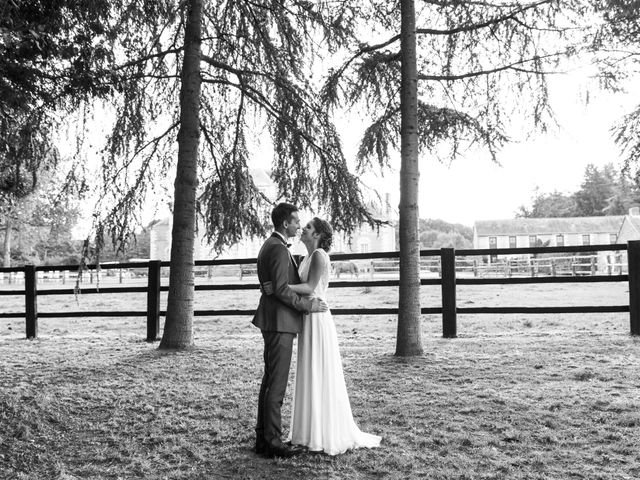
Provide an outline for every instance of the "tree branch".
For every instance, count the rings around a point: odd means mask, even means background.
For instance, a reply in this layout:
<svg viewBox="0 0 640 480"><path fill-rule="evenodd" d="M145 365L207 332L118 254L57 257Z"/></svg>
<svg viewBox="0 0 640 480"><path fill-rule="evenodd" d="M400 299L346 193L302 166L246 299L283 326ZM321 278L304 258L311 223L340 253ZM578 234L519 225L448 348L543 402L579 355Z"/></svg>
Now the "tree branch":
<svg viewBox="0 0 640 480"><path fill-rule="evenodd" d="M114 67L111 71L116 71L141 64L151 59L156 58L167 56L167 55L180 53L183 49L183 47L179 47L177 48L171 49L156 53L147 55L123 64Z"/></svg>
<svg viewBox="0 0 640 480"><path fill-rule="evenodd" d="M473 31L482 29L507 20L512 20L517 21L516 16L526 11L537 7L544 4L550 3L554 0L542 0L523 6L508 13L483 22L467 25L463 25L449 29L441 29L419 28L415 29L417 34L439 35L451 35Z"/></svg>
<svg viewBox="0 0 640 480"><path fill-rule="evenodd" d="M200 123L204 139L209 149L211 155L214 162L214 167L215 167L218 178L223 178L219 168L219 163L215 151L215 147L214 143L209 134L209 132L203 123ZM226 195L223 182L221 182L221 187L223 190L223 194Z"/></svg>
<svg viewBox="0 0 640 480"><path fill-rule="evenodd" d="M517 66L538 60L558 56L563 54L566 52L559 52L552 54L544 55L518 61L511 64L505 65L498 67L455 75L429 75L421 73L418 73L418 80L435 81L452 81L492 74L507 70L512 70L527 73L533 73L543 75L560 74L565 72L547 72L522 68L518 68Z"/></svg>
<svg viewBox="0 0 640 480"><path fill-rule="evenodd" d="M175 122L163 133L155 137L137 149L134 153L113 175L113 179L116 179L123 170L129 167L134 159L144 150L149 146L153 144L155 145L154 149L152 153L156 152L158 143L165 137L174 129L179 126L179 122Z"/></svg>
<svg viewBox="0 0 640 480"><path fill-rule="evenodd" d="M268 73L255 70L248 70L234 67L202 54L201 59L212 66L233 74L239 79L241 90L246 85L242 77L245 75L250 75L262 77L268 80L274 84L285 89L295 95L307 107L312 110L317 110L304 98L303 98L295 88L292 88L291 84L284 82ZM219 79L216 81L209 81L203 78L203 82L208 83L226 84L226 82ZM238 84L234 84L233 82L228 82L230 86L238 87Z"/></svg>
<svg viewBox="0 0 640 480"><path fill-rule="evenodd" d="M234 164L236 160L236 152L241 130L241 123L244 110L244 101L245 97L244 90L241 90L239 104L236 119L236 123L235 127L233 151ZM240 84L242 84L242 79L239 77Z"/></svg>
<svg viewBox="0 0 640 480"><path fill-rule="evenodd" d="M328 155L331 153L316 143L312 136L300 129L293 123L281 112L260 92L250 86L237 84L229 81L230 82L223 82L228 85L236 88L242 92L245 96L264 109L266 113L270 115L275 120L285 125L297 133L301 135L302 138L318 152L322 152ZM222 83L218 80L210 81L206 79L201 80L206 83L213 83L218 84Z"/></svg>

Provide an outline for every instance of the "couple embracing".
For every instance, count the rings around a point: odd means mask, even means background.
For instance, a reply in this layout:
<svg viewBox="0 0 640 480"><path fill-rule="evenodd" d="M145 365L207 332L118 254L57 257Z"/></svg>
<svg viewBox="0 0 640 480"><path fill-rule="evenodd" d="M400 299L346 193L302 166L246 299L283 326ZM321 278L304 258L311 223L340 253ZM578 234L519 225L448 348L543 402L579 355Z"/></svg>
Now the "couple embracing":
<svg viewBox="0 0 640 480"><path fill-rule="evenodd" d="M300 226L297 207L287 203L279 203L271 213L275 233L265 241L258 255L257 268L262 294L253 322L261 330L264 341L264 372L259 396L255 451L268 457L289 457L308 451L337 455L350 449L364 447L371 448L380 445L381 437L362 432L354 422L342 369L336 330L326 300L329 278L330 265L328 252L332 242L332 228L327 222L316 217L303 227L300 239L307 248L308 254L298 266L288 249L288 239L296 236ZM293 343L295 335L299 333L297 363L289 441L282 441L281 409L289 375Z"/></svg>

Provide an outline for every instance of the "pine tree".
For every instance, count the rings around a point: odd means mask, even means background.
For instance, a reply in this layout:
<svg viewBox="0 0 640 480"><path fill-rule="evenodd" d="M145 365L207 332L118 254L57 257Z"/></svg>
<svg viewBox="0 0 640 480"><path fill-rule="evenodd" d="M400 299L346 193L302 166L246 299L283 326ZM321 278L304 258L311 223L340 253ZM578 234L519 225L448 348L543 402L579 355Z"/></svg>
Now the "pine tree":
<svg viewBox="0 0 640 480"><path fill-rule="evenodd" d="M417 35L417 146L420 152L443 161L451 161L469 146L476 144L484 146L493 159L497 161L497 151L509 140L505 130L510 120L516 116L530 123L532 129L543 129L551 117L545 74L555 70L560 60L574 53L581 44L578 38L567 40L574 26L556 1L545 0L528 3L458 1L445 2L435 1L420 2L415 31ZM333 70L323 89L323 101L334 108L340 105L359 106L372 121L364 133L359 148L359 167L363 172L375 166L389 167L392 152L400 147L403 167L408 153L404 148L405 131L403 103L404 97L405 25L408 17L397 15L407 5L403 2L375 2L362 14L363 24L357 31L385 39L376 43L355 37L348 58ZM401 290L399 304L400 309L396 352L401 356L421 353L419 333L420 329L419 283L415 275L418 259L413 252L418 248L417 213L402 215L406 211L401 204L400 232L409 232L400 239L401 256L407 256L407 263L401 262L400 283L409 287ZM417 170L402 169L400 182L401 196L406 196L406 207L410 208L417 197Z"/></svg>
<svg viewBox="0 0 640 480"><path fill-rule="evenodd" d="M422 355L423 351L421 338L420 309L420 247L418 229L419 212L418 207L419 177L418 148L418 87L416 41L415 0L401 0L401 79L400 102L401 128L401 176L399 217L400 231L400 265L399 310L397 333L396 356Z"/></svg>
<svg viewBox="0 0 640 480"><path fill-rule="evenodd" d="M247 167L250 157L248 140L265 126L273 143L275 154L271 173L280 197L314 211L323 206L335 229L348 234L363 222L374 223L362 195L359 177L350 172L331 118L315 94L310 77L319 37L329 50L337 47L350 29L347 16L334 23L335 16L341 16L341 7L300 1L289 6L279 2L215 1L202 3L195 1L182 2L177 8L171 1L124 4L108 20L105 30L113 33L118 62L102 71L113 79L115 122L105 150L102 167L103 183L100 210L107 212L96 225L97 239L109 238L123 246L131 240L132 227L140 223L139 210L163 178L171 177L177 157L177 174L175 182L170 283L166 325L161 347L188 348L192 345L193 291L193 242L198 218L216 252L242 238L264 235L271 203L255 185Z"/></svg>

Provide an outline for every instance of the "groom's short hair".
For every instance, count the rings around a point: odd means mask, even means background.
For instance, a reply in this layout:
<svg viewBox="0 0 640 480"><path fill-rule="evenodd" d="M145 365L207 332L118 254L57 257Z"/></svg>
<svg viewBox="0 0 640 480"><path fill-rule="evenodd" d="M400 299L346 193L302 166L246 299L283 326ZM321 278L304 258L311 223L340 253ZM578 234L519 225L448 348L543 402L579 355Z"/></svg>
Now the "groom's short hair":
<svg viewBox="0 0 640 480"><path fill-rule="evenodd" d="M297 212L299 210L295 205L287 203L279 203L273 210L271 214L271 218L273 223L274 228L278 228L283 226L284 222L289 220L293 212Z"/></svg>

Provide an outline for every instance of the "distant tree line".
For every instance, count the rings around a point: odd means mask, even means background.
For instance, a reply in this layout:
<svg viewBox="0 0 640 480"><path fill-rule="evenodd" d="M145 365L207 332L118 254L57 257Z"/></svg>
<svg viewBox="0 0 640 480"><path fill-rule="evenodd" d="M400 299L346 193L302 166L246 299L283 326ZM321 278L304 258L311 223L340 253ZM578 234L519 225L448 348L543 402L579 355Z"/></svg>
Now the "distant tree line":
<svg viewBox="0 0 640 480"><path fill-rule="evenodd" d="M56 235L53 228L46 226L29 227L14 233L12 239L13 247L10 251L11 266L21 266L26 264L43 265L78 265L82 258L84 240L73 239L68 235ZM100 252L100 262L107 262L116 261L123 262L133 258L148 259L150 250L149 229L145 228L136 234L135 240L129 244L129 249L125 252L119 252L105 239L105 246ZM4 257L4 248L5 230L0 230L0 251Z"/></svg>
<svg viewBox="0 0 640 480"><path fill-rule="evenodd" d="M452 247L458 249L472 248L473 244L473 230L471 227L457 223L450 223L440 219L419 219L419 237L421 249L434 249ZM399 235L399 225L396 223L396 240ZM396 248L399 248L397 240L396 241Z"/></svg>
<svg viewBox="0 0 640 480"><path fill-rule="evenodd" d="M534 218L579 217L587 216L626 215L631 207L640 206L640 188L637 181L624 170L617 169L614 164L610 163L599 168L591 164L585 168L583 180L579 189L573 193L563 193L556 191L549 193L536 191L530 207L520 206L516 215L517 217Z"/></svg>
<svg viewBox="0 0 640 480"><path fill-rule="evenodd" d="M29 194L19 198L13 198L0 205L0 253L3 267L18 266L27 264L40 265L76 265L81 262L85 240L74 239L73 232L81 213L77 199L61 194L59 182L52 178L42 182ZM150 246L149 227L139 231L132 241L128 243L125 251L118 251L106 237L103 242L104 245L100 252L100 261L126 260L130 258L149 258Z"/></svg>

